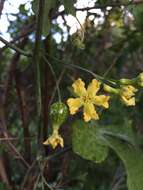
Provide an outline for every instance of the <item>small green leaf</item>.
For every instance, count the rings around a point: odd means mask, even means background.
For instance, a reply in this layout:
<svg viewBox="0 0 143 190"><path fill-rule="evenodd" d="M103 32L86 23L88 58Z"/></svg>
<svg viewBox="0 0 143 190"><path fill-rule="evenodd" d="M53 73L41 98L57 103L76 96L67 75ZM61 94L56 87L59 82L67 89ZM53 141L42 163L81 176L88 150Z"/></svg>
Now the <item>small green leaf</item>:
<svg viewBox="0 0 143 190"><path fill-rule="evenodd" d="M135 21L135 23L137 26L138 27L141 29L143 29L143 19L142 21L143 13L143 5L137 6L132 6L132 5L128 7L129 9L129 11L130 9L134 17Z"/></svg>
<svg viewBox="0 0 143 190"><path fill-rule="evenodd" d="M25 4L23 4L19 6L19 9L20 13L25 14L26 14Z"/></svg>
<svg viewBox="0 0 143 190"><path fill-rule="evenodd" d="M72 14L70 15L76 16L76 11L74 5L74 0L63 0L64 8L65 6L65 12L68 14Z"/></svg>
<svg viewBox="0 0 143 190"><path fill-rule="evenodd" d="M96 134L97 132L96 127L92 127L86 123L82 121L76 121L73 126L72 143L74 152L76 153L85 159L93 161L97 163L99 163L105 160L108 154L108 147L101 144L99 139Z"/></svg>

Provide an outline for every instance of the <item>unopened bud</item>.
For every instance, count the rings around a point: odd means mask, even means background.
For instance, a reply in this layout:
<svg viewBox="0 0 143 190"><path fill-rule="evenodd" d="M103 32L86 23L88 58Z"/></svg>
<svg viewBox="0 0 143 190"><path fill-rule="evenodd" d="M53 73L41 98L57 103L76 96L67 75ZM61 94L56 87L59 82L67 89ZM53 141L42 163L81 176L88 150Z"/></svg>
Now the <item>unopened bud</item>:
<svg viewBox="0 0 143 190"><path fill-rule="evenodd" d="M124 78L119 80L120 84L125 85L129 85L133 84L134 80L130 79L126 79Z"/></svg>
<svg viewBox="0 0 143 190"><path fill-rule="evenodd" d="M110 93L117 94L119 93L119 89L116 89L108 85L104 84L103 88L105 91Z"/></svg>
<svg viewBox="0 0 143 190"><path fill-rule="evenodd" d="M143 87L143 72L141 73L140 73L136 79L138 79L136 81L139 86Z"/></svg>

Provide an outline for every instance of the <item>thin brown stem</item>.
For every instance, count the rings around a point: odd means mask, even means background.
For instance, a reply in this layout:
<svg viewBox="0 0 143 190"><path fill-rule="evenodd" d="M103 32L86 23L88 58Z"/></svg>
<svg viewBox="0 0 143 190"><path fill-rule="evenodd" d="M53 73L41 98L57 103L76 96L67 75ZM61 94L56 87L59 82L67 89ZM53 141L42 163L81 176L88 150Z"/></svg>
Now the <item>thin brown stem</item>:
<svg viewBox="0 0 143 190"><path fill-rule="evenodd" d="M24 156L25 154L25 158L29 163L31 160L31 151L30 136L29 127L27 121L27 109L26 105L25 94L24 90L22 90L21 86L19 81L20 81L19 73L17 72L15 72L15 75L16 89L19 100L19 104L21 116L22 124L23 127L24 141L25 152Z"/></svg>

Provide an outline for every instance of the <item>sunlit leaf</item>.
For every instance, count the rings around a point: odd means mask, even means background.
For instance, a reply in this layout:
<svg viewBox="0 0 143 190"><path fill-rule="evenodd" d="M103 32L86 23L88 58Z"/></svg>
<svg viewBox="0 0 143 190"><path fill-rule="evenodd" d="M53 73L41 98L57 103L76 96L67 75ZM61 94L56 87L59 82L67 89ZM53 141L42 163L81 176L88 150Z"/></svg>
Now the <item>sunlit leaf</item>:
<svg viewBox="0 0 143 190"><path fill-rule="evenodd" d="M96 134L96 127L91 127L87 124L81 121L78 121L74 123L73 128L72 140L73 148L74 152L86 159L89 160L96 162L101 162L105 160L108 154L108 149L106 146L102 145L101 144L99 140L97 135Z"/></svg>

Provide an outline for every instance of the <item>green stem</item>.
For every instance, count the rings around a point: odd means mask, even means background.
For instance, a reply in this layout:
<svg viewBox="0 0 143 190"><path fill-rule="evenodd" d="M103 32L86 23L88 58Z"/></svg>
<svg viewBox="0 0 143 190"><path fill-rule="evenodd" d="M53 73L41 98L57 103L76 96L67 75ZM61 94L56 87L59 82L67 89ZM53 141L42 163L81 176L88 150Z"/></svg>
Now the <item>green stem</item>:
<svg viewBox="0 0 143 190"><path fill-rule="evenodd" d="M41 115L41 110L42 106L41 101L41 84L40 67L40 54L41 42L42 30L43 22L43 18L44 10L45 0L38 0L38 12L36 20L36 28L35 45L33 54L33 58L35 65L36 63L36 76L37 92L37 117L38 133L38 142L41 136L41 126L40 128L41 123L40 119Z"/></svg>
<svg viewBox="0 0 143 190"><path fill-rule="evenodd" d="M91 71L79 66L71 64L64 64L68 67L73 67L81 70L91 74L93 76L100 81L109 85L114 86L112 87L117 87L116 83L110 80L106 79L105 78L100 76L96 74Z"/></svg>
<svg viewBox="0 0 143 190"><path fill-rule="evenodd" d="M48 60L44 55L43 58L48 65L53 75L56 85L58 96L59 102L61 102L61 95L59 85L57 81L57 77L56 76L55 71L54 71L52 66Z"/></svg>
<svg viewBox="0 0 143 190"><path fill-rule="evenodd" d="M38 117L41 113L41 84L40 67L40 48L41 38L42 32L43 18L44 4L45 0L39 0L38 3L39 7L38 8L37 23L36 34L35 41L34 56L33 54L34 61L36 65L36 69L37 85L37 107Z"/></svg>
<svg viewBox="0 0 143 190"><path fill-rule="evenodd" d="M48 55L50 57L54 60L63 64L64 65L66 66L64 67L74 68L84 71L91 74L93 76L98 80L102 82L103 83L105 83L113 87L117 87L118 85L116 82L116 81L105 79L105 77L100 77L102 76L98 75L91 71L83 67L81 67L77 65L66 63L65 63L61 60L58 59L54 57L54 58Z"/></svg>

